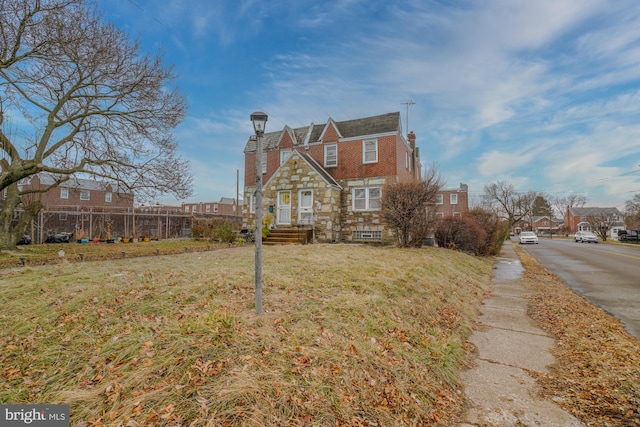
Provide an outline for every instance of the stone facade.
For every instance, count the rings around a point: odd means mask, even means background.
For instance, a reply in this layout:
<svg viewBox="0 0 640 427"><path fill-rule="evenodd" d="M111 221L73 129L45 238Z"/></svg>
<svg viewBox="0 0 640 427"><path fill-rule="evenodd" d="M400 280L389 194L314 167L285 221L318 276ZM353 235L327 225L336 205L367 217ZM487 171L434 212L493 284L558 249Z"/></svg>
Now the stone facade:
<svg viewBox="0 0 640 427"><path fill-rule="evenodd" d="M389 242L395 239L381 215L380 204L383 188L387 184L421 179L421 165L413 131L405 139L402 132L399 112L339 122L329 119L324 125L311 125L294 129L285 125L281 131L265 133L262 142L263 211L273 227L284 228L311 227L314 231L314 240L318 242ZM244 227L255 227L255 215L256 139L251 137L245 147L245 178L243 216Z"/></svg>

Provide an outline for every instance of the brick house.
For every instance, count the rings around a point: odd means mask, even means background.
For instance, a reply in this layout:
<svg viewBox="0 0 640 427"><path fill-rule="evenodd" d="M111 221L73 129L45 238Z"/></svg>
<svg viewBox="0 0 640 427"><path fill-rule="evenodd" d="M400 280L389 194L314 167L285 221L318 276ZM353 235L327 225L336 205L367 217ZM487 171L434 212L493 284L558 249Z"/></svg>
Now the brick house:
<svg viewBox="0 0 640 427"><path fill-rule="evenodd" d="M71 177L70 179L47 191L23 196L24 200L33 199L39 199L42 203L45 210L55 208L69 207L90 208L133 208L133 194L126 191L114 183ZM18 186L25 189L43 190L55 183L54 177L46 173L42 173L23 179ZM5 195L3 191L0 200L4 200Z"/></svg>
<svg viewBox="0 0 640 427"><path fill-rule="evenodd" d="M623 215L617 208L613 207L604 208L596 207L582 207L580 208L574 207L572 208L568 208L565 214L564 222L565 228L568 233L572 234L578 231L591 231L591 226L589 222L589 218L610 218L610 222L615 224L609 232L614 232L615 235L619 229L624 229Z"/></svg>
<svg viewBox="0 0 640 427"><path fill-rule="evenodd" d="M271 227L282 228L310 227L314 230L316 242L381 241L394 239L392 233L386 228L380 213L380 202L384 185L421 179L421 167L415 133L411 132L406 139L402 134L400 112L395 112L376 116L344 121L335 121L330 118L323 124L294 128L285 125L282 130L266 133L262 139L263 151L263 209L271 217ZM255 223L254 191L256 173L255 169L256 141L251 137L245 147L244 201L243 218L244 226Z"/></svg>
<svg viewBox="0 0 640 427"><path fill-rule="evenodd" d="M241 216L241 205L239 208L235 198L223 197L217 202L182 203L181 209L183 213L201 214L215 216Z"/></svg>
<svg viewBox="0 0 640 427"><path fill-rule="evenodd" d="M437 195L436 206L436 215L439 217L446 217L450 216L459 217L469 212L468 191L468 185L461 183L459 188L442 189Z"/></svg>
<svg viewBox="0 0 640 427"><path fill-rule="evenodd" d="M553 218L549 219L549 216L532 216L532 230L537 233L544 233L548 234L550 233L559 234L560 229L563 225L563 221L561 219Z"/></svg>

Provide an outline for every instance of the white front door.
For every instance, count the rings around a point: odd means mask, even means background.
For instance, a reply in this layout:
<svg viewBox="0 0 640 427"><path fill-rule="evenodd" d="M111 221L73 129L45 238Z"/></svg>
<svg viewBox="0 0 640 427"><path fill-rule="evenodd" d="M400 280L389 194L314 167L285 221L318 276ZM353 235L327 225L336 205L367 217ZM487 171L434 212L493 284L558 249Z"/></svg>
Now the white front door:
<svg viewBox="0 0 640 427"><path fill-rule="evenodd" d="M277 208L277 218L276 220L278 225L291 225L291 191L278 191Z"/></svg>
<svg viewBox="0 0 640 427"><path fill-rule="evenodd" d="M298 224L303 225L311 225L313 222L313 190L300 190L298 201L299 199L298 218Z"/></svg>

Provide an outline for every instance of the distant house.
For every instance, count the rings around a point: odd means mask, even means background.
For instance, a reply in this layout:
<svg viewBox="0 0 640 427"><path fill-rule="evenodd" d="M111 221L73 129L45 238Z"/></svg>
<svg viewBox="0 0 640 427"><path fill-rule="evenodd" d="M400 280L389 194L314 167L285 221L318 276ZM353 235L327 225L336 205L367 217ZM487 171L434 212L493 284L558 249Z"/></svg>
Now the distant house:
<svg viewBox="0 0 640 427"><path fill-rule="evenodd" d="M235 198L223 197L218 202L213 202L183 203L181 207L182 212L188 214L198 214L216 216L242 216L241 207L242 203L238 204Z"/></svg>
<svg viewBox="0 0 640 427"><path fill-rule="evenodd" d="M583 207L579 208L573 207L566 210L564 223L566 230L570 233L574 233L578 231L592 231L590 219L607 218L608 222L612 224L611 230L609 230L609 234L614 238L617 237L617 231L624 228L623 215L616 207L608 207L604 208L598 207Z"/></svg>
<svg viewBox="0 0 640 427"><path fill-rule="evenodd" d="M447 216L460 217L469 212L468 191L468 185L461 183L459 188L443 189L438 193L436 203L436 215L439 217L449 217Z"/></svg>
<svg viewBox="0 0 640 427"><path fill-rule="evenodd" d="M280 228L308 227L314 229L316 241L324 242L365 241L381 241L394 238L380 214L380 203L383 189L386 184L419 180L421 176L421 167L415 133L411 132L406 139L402 133L400 112L343 121L334 121L331 117L324 123L295 128L285 125L282 129L264 134L262 163L264 212L271 216L273 227ZM251 137L245 145L244 200L249 201L242 212L245 226L255 223L255 185L249 185L255 182L256 141Z"/></svg>
<svg viewBox="0 0 640 427"><path fill-rule="evenodd" d="M36 193L24 196L25 201L30 198L40 200L46 210L61 208L122 208L133 207L133 194L115 183L72 177L70 179L42 193ZM47 173L41 173L30 177L26 178L19 183L19 187L26 190L44 190L55 183L55 177ZM6 189L1 196L0 200L4 200L6 193Z"/></svg>
<svg viewBox="0 0 640 427"><path fill-rule="evenodd" d="M563 224L563 221L564 220L547 216L532 216L532 230L537 233L543 233L550 234L548 233L558 234Z"/></svg>

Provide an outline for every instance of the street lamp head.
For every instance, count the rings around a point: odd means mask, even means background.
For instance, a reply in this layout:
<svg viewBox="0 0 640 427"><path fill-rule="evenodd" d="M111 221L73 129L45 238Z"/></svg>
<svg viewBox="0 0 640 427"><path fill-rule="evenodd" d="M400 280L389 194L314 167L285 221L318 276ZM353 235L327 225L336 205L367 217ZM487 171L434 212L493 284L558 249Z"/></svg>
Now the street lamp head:
<svg viewBox="0 0 640 427"><path fill-rule="evenodd" d="M253 112L250 117L253 124L254 129L257 135L262 135L264 132L266 124L268 117L266 113L262 112Z"/></svg>

